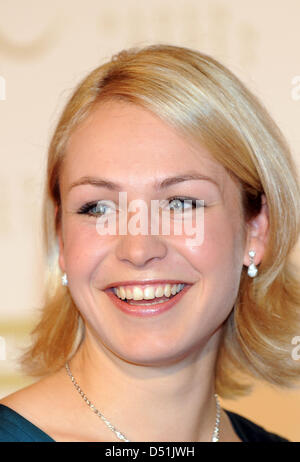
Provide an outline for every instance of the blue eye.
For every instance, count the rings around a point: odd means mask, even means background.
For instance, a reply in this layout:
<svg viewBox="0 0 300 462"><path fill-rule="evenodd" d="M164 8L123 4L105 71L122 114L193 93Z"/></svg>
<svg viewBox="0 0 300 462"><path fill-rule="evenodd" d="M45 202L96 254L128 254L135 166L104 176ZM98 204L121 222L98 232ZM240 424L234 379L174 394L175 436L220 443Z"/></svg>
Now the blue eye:
<svg viewBox="0 0 300 462"><path fill-rule="evenodd" d="M109 206L108 204L100 201L96 201L98 202L89 202L85 204L79 209L77 213L80 214L84 214L92 216L101 216L105 214L107 209Z"/></svg>
<svg viewBox="0 0 300 462"><path fill-rule="evenodd" d="M193 210L194 209L200 207L205 207L204 201L197 200L193 198L185 197L173 197L169 199L168 200L169 204L173 203L173 207L170 204L170 207L172 207L175 212L180 211L187 209L191 209L191 205ZM186 204L189 207L185 207Z"/></svg>
<svg viewBox="0 0 300 462"><path fill-rule="evenodd" d="M186 197L173 197L166 200L166 202L169 206L175 213L180 212L184 210L189 210L201 207L205 207L204 201L192 198ZM91 216L102 216L107 213L109 209L116 210L114 203L111 201L102 202L100 201L95 201L93 202L89 202L85 204L78 210L77 214L83 214Z"/></svg>

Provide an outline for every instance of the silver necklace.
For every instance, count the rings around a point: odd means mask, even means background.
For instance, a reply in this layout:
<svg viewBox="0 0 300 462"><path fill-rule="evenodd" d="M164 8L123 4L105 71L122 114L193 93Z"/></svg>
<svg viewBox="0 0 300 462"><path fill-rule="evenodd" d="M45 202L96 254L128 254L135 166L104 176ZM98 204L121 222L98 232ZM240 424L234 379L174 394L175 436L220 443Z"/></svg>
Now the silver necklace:
<svg viewBox="0 0 300 462"><path fill-rule="evenodd" d="M86 403L92 410L96 415L100 417L110 430L113 431L118 438L119 439L125 442L130 442L123 433L116 429L102 413L98 410L96 408L93 403L89 400L76 381L70 370L68 362L66 362L65 367L70 378L76 389ZM214 394L216 402L216 417L215 424L211 440L211 442L219 442L219 437L220 415L220 405L218 395Z"/></svg>

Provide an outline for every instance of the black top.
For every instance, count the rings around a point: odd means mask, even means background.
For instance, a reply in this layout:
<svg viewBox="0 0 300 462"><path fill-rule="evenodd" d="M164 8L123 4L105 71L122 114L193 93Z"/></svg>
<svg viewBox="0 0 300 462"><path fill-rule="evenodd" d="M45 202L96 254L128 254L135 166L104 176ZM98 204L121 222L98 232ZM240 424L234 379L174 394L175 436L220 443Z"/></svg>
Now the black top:
<svg viewBox="0 0 300 462"><path fill-rule="evenodd" d="M262 427L247 419L233 412L224 409L230 419L232 425L236 433L243 442L288 442L288 440L276 434L269 432Z"/></svg>
<svg viewBox="0 0 300 462"><path fill-rule="evenodd" d="M0 404L0 442L56 442L52 438L36 426L19 414L7 406ZM233 412L223 409L227 414L238 437L244 442L287 442L288 440L273 433L268 432L264 428L259 426L251 421Z"/></svg>

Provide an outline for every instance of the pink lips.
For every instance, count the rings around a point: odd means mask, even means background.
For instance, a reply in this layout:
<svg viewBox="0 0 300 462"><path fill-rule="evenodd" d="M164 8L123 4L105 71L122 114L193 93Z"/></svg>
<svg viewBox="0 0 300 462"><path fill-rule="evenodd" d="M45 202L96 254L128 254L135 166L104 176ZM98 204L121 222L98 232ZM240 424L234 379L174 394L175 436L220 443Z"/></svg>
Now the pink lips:
<svg viewBox="0 0 300 462"><path fill-rule="evenodd" d="M141 287L145 287L149 285L158 284L170 284L170 285L183 283L189 285L188 283L181 279L177 280L163 279L159 279L153 280L155 279L150 279L148 280L138 280L122 281L118 281L110 284L106 286L103 290L106 290L114 287L123 286L132 286L137 285Z"/></svg>
<svg viewBox="0 0 300 462"><path fill-rule="evenodd" d="M177 304L189 289L192 285L186 285L180 292L168 300L164 302L156 304L150 305L131 305L118 298L114 293L113 290L106 290L105 292L109 297L116 307L125 313L131 315L138 317L149 317L157 315L169 310L176 304ZM151 300L148 301L151 302Z"/></svg>

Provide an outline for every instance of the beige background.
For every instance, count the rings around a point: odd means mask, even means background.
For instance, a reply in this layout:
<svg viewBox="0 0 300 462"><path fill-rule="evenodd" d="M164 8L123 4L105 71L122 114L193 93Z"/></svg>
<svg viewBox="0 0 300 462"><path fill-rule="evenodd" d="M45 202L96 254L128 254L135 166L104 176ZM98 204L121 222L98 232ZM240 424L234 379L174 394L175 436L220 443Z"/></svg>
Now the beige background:
<svg viewBox="0 0 300 462"><path fill-rule="evenodd" d="M38 309L41 296L39 285L42 268L40 245L40 202L47 147L51 134L63 105L78 81L96 66L110 58L111 54L129 46L163 42L195 48L211 54L228 66L262 99L290 142L295 160L300 168L300 135L299 128L300 106L300 0L274 1L270 0L129 0L16 0L0 0L0 150L1 160L0 183L0 240L1 262L0 266L1 286L0 321L0 397L31 382L29 378L23 377L17 372L16 358L28 341L28 333ZM232 402L222 402L224 406L252 419L258 423L295 441L300 441L300 390L291 392L276 390L260 383L251 396ZM300 260L299 245L294 259Z"/></svg>

